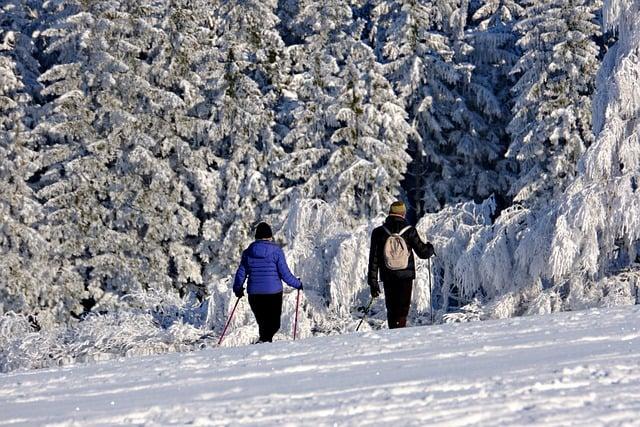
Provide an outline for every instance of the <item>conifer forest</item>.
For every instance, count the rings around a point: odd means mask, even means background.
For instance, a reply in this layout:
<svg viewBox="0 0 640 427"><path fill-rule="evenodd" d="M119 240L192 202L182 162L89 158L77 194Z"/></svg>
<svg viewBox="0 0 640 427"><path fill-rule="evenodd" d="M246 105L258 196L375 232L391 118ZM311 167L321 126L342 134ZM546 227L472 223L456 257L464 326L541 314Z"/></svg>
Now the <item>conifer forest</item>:
<svg viewBox="0 0 640 427"><path fill-rule="evenodd" d="M418 263L410 319L411 325L482 320L639 303L640 299L640 69L640 0L299 0L0 0L0 371L198 348L220 333L235 299L230 287L243 249L253 240L256 223L269 222L293 272L305 283L298 330L301 337L353 332L370 297L366 276L371 230L382 223L393 200L403 200L409 208L409 220L435 248L436 257ZM225 345L249 344L257 329L248 304L241 302ZM285 293L281 339L289 339L297 295ZM384 328L384 302L376 301L365 328Z"/></svg>

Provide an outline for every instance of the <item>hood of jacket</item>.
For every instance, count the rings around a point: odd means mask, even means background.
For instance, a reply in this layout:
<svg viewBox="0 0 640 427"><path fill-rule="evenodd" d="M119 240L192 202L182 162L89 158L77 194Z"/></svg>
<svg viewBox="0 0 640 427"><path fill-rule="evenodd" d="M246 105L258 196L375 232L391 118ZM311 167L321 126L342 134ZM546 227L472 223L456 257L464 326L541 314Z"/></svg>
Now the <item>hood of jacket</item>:
<svg viewBox="0 0 640 427"><path fill-rule="evenodd" d="M261 259L269 257L273 253L277 246L273 241L269 240L255 240L247 249L247 255L252 258L257 259Z"/></svg>

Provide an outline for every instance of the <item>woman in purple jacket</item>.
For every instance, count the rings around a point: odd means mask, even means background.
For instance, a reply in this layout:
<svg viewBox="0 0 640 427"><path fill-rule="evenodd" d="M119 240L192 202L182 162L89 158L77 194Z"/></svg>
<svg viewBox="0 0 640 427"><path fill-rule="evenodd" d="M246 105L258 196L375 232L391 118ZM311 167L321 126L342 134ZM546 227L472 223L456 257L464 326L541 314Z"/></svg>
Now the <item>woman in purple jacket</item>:
<svg viewBox="0 0 640 427"><path fill-rule="evenodd" d="M256 229L254 242L243 252L240 265L236 273L233 288L234 294L240 299L244 294L243 285L248 276L247 290L250 306L256 318L259 328L259 342L271 342L275 333L279 330L282 306L282 299L283 291L282 280L292 287L302 291L302 282L292 274L287 265L284 253L280 247L274 242L271 228L267 223L261 222Z"/></svg>

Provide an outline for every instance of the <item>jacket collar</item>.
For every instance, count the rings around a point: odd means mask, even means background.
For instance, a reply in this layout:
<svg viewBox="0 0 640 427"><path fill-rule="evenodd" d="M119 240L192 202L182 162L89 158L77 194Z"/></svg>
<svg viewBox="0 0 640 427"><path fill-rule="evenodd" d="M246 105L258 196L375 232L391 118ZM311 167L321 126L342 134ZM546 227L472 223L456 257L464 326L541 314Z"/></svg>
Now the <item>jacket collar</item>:
<svg viewBox="0 0 640 427"><path fill-rule="evenodd" d="M397 215L389 215L385 220L384 225L390 227L397 228L398 230L405 227L409 225L407 221L404 217ZM398 231L396 230L390 230L393 231Z"/></svg>
<svg viewBox="0 0 640 427"><path fill-rule="evenodd" d="M262 244L260 243L269 244L275 244L275 241L267 239L257 239L251 244Z"/></svg>

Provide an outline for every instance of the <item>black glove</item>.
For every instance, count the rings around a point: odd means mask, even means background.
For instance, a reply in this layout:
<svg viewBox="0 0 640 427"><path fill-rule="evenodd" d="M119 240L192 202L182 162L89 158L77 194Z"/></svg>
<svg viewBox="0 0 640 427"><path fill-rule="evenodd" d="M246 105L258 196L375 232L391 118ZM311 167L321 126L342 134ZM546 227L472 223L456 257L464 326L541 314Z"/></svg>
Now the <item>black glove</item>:
<svg viewBox="0 0 640 427"><path fill-rule="evenodd" d="M372 298L375 298L379 296L380 294L380 288L378 283L377 281L375 282L370 283L370 287L371 293Z"/></svg>
<svg viewBox="0 0 640 427"><path fill-rule="evenodd" d="M299 287L297 289L301 291L303 290L303 285L301 280L298 276L297 278L299 282Z"/></svg>
<svg viewBox="0 0 640 427"><path fill-rule="evenodd" d="M242 298L244 295L244 289L241 288L239 291L235 291L234 289L234 293L237 298Z"/></svg>
<svg viewBox="0 0 640 427"><path fill-rule="evenodd" d="M430 257L433 256L437 256L436 252L435 251L435 247L430 243L426 243L430 246L431 249L431 253Z"/></svg>

